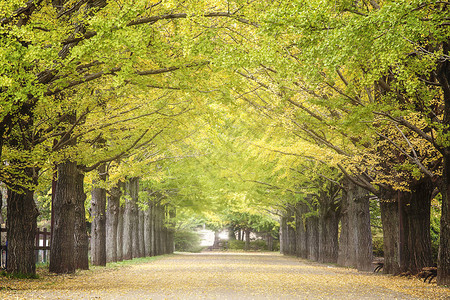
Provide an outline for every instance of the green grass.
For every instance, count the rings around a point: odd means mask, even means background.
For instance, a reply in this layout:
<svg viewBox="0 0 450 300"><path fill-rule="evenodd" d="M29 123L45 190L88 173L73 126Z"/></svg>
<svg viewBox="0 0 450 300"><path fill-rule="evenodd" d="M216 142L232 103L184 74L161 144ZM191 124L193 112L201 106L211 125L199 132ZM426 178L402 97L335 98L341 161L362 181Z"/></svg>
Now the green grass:
<svg viewBox="0 0 450 300"><path fill-rule="evenodd" d="M20 273L8 273L5 271L1 271L0 274L0 276L8 278L17 279L38 279L39 277L39 275L35 274L25 274L18 272Z"/></svg>
<svg viewBox="0 0 450 300"><path fill-rule="evenodd" d="M114 268L125 267L125 266L141 264L148 263L159 259L165 256L151 256L153 257L149 257L135 258L130 260L126 260L117 262L111 262L106 264L106 268ZM90 266L91 269L100 268L97 266ZM105 267L99 267L103 268Z"/></svg>
<svg viewBox="0 0 450 300"><path fill-rule="evenodd" d="M106 271L112 269L117 269L123 267L134 265L143 264L151 262L160 259L166 255L159 256L147 257L139 258L135 258L131 260L123 260L125 261L107 263L106 266L97 266L89 265L89 270L77 270L74 274L80 274L93 272L100 271ZM36 265L37 274L8 273L4 270L0 272L0 277L15 279L37 279L41 276L45 277L49 274L48 270L49 262L45 263L41 263Z"/></svg>

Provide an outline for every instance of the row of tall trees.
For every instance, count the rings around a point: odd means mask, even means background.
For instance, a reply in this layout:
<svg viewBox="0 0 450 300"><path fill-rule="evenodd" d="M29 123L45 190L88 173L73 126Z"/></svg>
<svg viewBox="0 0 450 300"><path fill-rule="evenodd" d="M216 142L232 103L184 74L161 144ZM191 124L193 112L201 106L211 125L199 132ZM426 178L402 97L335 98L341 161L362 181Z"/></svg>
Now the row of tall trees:
<svg viewBox="0 0 450 300"><path fill-rule="evenodd" d="M447 3L421 2L346 2L293 1L280 4L276 9L267 11L263 32L266 39L273 41L269 50L266 43L255 43L254 52L266 51L259 68L242 68L237 72L248 82L253 82L253 89L243 88L237 91L237 98L244 100L254 112L272 120L267 134L253 143L260 152L259 159L270 159L279 165L273 173L279 180L268 179L264 184L296 194L308 195L318 206L308 212L316 214L318 225L309 233L318 235L318 241L324 241L326 249L328 241L319 235L327 226L320 224L326 212L330 213L327 201L316 187L317 179L303 178L299 174L311 168L310 161L318 165L324 164L335 170L348 181L379 199L384 238L385 273L397 273L405 271L417 272L422 267L431 265L430 234L430 204L433 199L441 204L440 243L438 265L438 283L448 284L450 266L448 254L448 175L446 149L448 142L448 40ZM343 226L348 222L346 213L352 202L343 201L340 206ZM316 174L345 186L339 176L331 177L314 166ZM287 223L295 223L294 212L295 202L288 205ZM307 229L310 214L300 213L296 219L303 219ZM277 53L281 59L278 64L270 60L271 54ZM334 233L329 238L335 245L338 237ZM334 193L325 189L328 198ZM290 238L287 229L283 238ZM312 187L316 190L312 193L307 190Z"/></svg>
<svg viewBox="0 0 450 300"><path fill-rule="evenodd" d="M301 197L299 201L288 205L281 216L280 235L281 250L282 254L295 255L299 257L324 263L337 263L344 266L356 268L361 271L371 271L373 258L372 240L369 201L369 193L345 179L342 185L334 183L324 185L319 194L309 193Z"/></svg>
<svg viewBox="0 0 450 300"><path fill-rule="evenodd" d="M235 1L124 1L36 1L7 1L1 4L1 106L0 133L1 179L8 187L7 224L10 249L10 272L34 273L32 246L38 212L33 197L38 186L48 184L56 173L53 204L53 243L51 269L56 272L73 272L62 263L77 241L72 237L82 217L82 190L76 187L79 174L95 178L92 192L95 233L101 223L105 190L112 190L102 176L131 178L153 173L151 182L166 189L149 187L149 190L177 190L170 197L175 206L222 209L231 202L240 201L251 207L290 210L288 223L304 221L317 220L310 232L316 231L323 259L335 259L335 229L340 210L342 227L357 221L350 210L354 203L335 193L351 194L350 182L380 199L385 249L385 272L394 273L428 264L427 258L411 261L428 253L428 247L416 241L428 241L430 200L435 198L441 205L441 219L438 282L447 285L450 277L449 224L449 66L448 3L431 1ZM218 165L199 168L204 173L171 172L174 168L159 162L170 157L175 160L181 157L209 157L205 162ZM199 164L200 159L192 159L191 168ZM409 253L412 244L418 253ZM342 197L340 207L336 202L336 197ZM289 201L301 195L302 201ZM214 182L207 180L214 171ZM296 207L306 205L309 211Z"/></svg>
<svg viewBox="0 0 450 300"><path fill-rule="evenodd" d="M89 172L97 171L97 185L104 180L105 172L111 175L109 166L116 160L127 158L127 163L139 170L139 164L150 164L161 158L157 153L172 141L180 138L183 133L178 133L173 119L189 109L192 101L184 96L178 97L171 94L187 86L194 90L196 85L189 85L197 70L180 72L205 64L201 55L184 55L183 39L177 41L176 21L158 25L159 21L185 19L188 13L172 14L174 9L189 11L195 7L181 7L176 4L146 1L117 3L102 1L63 1L7 1L1 3L1 44L2 50L0 144L2 164L1 180L8 188L7 204L8 272L34 274L33 241L38 213L34 200L35 191L42 185L48 185L54 176L52 208L52 244L50 270L58 273L73 272L76 266L73 262L75 244L86 249L86 239L77 237L75 229L83 231L85 220L83 177ZM105 196L105 186L92 190L93 237L103 236ZM154 139L165 130L173 133L156 151ZM206 18L231 16L225 13L221 16L207 14ZM137 157L130 152L137 149L141 149ZM103 246L93 245L94 251ZM195 52L195 45L189 48ZM169 86L169 82L179 86Z"/></svg>
<svg viewBox="0 0 450 300"><path fill-rule="evenodd" d="M110 191L106 210L97 214L91 213L92 220L91 231L91 259L93 265L104 265L108 262L115 262L140 257L151 256L174 253L174 225L169 221L175 217L175 209L165 202L165 197L160 193L152 192L151 195L146 195L145 200L139 200L139 177L129 178L125 184L119 184ZM123 193L125 199L120 200ZM95 207L92 202L91 211Z"/></svg>

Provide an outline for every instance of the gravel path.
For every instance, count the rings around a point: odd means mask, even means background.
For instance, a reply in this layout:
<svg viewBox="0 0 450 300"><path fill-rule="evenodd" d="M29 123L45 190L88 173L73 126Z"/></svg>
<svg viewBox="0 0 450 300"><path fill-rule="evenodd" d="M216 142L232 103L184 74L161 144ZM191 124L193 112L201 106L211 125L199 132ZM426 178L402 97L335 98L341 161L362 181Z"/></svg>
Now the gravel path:
<svg viewBox="0 0 450 300"><path fill-rule="evenodd" d="M450 299L450 289L424 283L418 280L388 276L379 274L356 272L355 270L317 264L295 258L272 254L201 253L203 254L181 254L166 256L149 263L129 266L116 269L106 269L80 273L69 276L51 276L32 281L0 280L0 285L5 285L0 290L0 299L310 299Z"/></svg>

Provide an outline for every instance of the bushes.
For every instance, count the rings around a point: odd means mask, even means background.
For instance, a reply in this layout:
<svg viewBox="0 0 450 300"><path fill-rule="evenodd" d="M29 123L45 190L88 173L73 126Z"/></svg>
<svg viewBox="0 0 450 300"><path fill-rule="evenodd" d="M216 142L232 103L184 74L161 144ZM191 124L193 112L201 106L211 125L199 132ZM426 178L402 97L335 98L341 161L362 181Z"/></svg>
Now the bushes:
<svg viewBox="0 0 450 300"><path fill-rule="evenodd" d="M176 251L189 252L199 252L203 249L200 245L200 238L199 234L193 231L185 230L180 230L175 232L174 238L175 248Z"/></svg>
<svg viewBox="0 0 450 300"><path fill-rule="evenodd" d="M373 237L373 255L376 257L384 257L384 252L383 247L384 245L383 241L383 237Z"/></svg>
<svg viewBox="0 0 450 300"><path fill-rule="evenodd" d="M250 241L250 251L267 251L268 249L267 245L265 240L259 239L258 240ZM235 240L231 240L228 242L229 248L229 249L236 250L244 250L245 246L245 241Z"/></svg>
<svg viewBox="0 0 450 300"><path fill-rule="evenodd" d="M261 251L266 250L267 252L267 245L265 240L257 239L259 240L251 241L250 242L250 250L257 251Z"/></svg>
<svg viewBox="0 0 450 300"><path fill-rule="evenodd" d="M245 246L245 242L244 241L236 240L230 240L228 243L228 248L232 250L243 250Z"/></svg>

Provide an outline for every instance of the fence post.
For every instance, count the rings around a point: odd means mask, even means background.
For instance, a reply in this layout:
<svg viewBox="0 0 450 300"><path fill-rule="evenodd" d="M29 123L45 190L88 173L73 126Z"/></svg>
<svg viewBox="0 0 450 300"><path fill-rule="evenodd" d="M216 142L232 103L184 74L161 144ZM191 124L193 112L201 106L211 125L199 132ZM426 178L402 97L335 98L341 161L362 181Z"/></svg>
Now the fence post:
<svg viewBox="0 0 450 300"><path fill-rule="evenodd" d="M39 245L39 229L38 227L36 232L35 239L35 254L36 260L35 258L35 263L39 263L39 247L38 249Z"/></svg>
<svg viewBox="0 0 450 300"><path fill-rule="evenodd" d="M44 228L43 231L43 261L44 263L47 262L47 239L48 235L47 228Z"/></svg>

